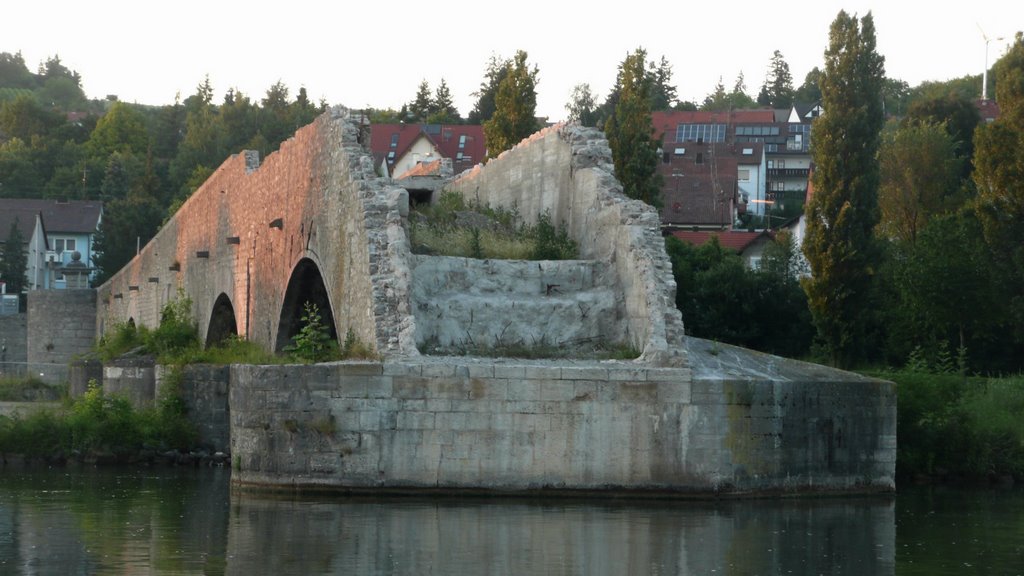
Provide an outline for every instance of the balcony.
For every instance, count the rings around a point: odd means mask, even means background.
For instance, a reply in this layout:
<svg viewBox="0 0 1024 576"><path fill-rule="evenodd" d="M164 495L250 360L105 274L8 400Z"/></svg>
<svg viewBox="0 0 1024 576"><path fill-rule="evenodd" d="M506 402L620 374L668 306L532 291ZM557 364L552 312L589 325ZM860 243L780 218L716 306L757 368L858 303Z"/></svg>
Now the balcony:
<svg viewBox="0 0 1024 576"><path fill-rule="evenodd" d="M809 168L769 168L767 171L769 177L807 177L809 173Z"/></svg>

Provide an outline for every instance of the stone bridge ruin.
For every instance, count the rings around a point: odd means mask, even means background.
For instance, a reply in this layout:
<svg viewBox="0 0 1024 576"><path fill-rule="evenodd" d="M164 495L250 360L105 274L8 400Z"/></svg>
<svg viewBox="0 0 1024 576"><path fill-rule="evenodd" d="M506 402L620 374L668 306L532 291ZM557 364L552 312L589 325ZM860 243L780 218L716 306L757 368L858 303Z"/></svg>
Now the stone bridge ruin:
<svg viewBox="0 0 1024 576"><path fill-rule="evenodd" d="M515 207L527 221L545 213L565 226L579 247L580 260L551 262L481 260L412 254L408 234L410 192L403 182L377 176L366 146L369 131L362 117L337 107L302 129L262 163L252 151L231 157L209 178L130 264L97 290L97 334L122 321L157 326L161 308L182 289L190 298L202 338L209 344L234 334L280 351L298 331L304 301L318 304L335 338L351 334L375 348L380 360L301 366L234 366L228 371L231 452L237 465L233 478L239 484L346 489L647 490L676 493L720 493L787 490L892 490L895 460L895 393L890 383L686 337L674 300L675 286L654 208L624 197L601 132L566 124L542 130L497 158L443 183L443 189L485 205ZM530 360L424 355L430 342L446 347L463 340L488 341L505 337L562 347L597 339L629 344L640 356L632 361Z"/></svg>

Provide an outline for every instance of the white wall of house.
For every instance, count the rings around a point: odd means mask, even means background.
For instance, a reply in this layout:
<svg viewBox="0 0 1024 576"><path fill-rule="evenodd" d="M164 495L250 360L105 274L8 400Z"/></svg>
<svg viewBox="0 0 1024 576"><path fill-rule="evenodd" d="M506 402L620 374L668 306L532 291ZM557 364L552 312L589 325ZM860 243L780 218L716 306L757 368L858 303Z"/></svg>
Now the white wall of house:
<svg viewBox="0 0 1024 576"><path fill-rule="evenodd" d="M767 173L765 157L762 149L760 157L746 156L741 153L753 148L741 149L737 172L737 181L738 189L741 199L745 199L748 213L763 217L766 211L765 197Z"/></svg>
<svg viewBox="0 0 1024 576"><path fill-rule="evenodd" d="M398 177L421 162L431 162L441 158L441 154L429 139L422 135L413 142L413 143L405 153L401 157L397 158L395 162L392 166L391 173L393 177Z"/></svg>
<svg viewBox="0 0 1024 576"><path fill-rule="evenodd" d="M27 242L26 287L30 290L45 288L47 279L45 259L48 248L41 218L37 215L33 227L33 231Z"/></svg>

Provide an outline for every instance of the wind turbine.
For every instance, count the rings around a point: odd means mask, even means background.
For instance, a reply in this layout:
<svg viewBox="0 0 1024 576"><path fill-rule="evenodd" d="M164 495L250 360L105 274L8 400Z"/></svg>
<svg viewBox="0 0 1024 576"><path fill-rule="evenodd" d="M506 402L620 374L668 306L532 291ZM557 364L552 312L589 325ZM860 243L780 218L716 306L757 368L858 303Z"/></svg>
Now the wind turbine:
<svg viewBox="0 0 1024 576"><path fill-rule="evenodd" d="M987 101L987 82L988 60L988 48L990 43L993 39L990 39L978 23L976 24L985 42L985 66L983 71L982 102ZM1002 41L1004 37L993 38L995 41Z"/></svg>

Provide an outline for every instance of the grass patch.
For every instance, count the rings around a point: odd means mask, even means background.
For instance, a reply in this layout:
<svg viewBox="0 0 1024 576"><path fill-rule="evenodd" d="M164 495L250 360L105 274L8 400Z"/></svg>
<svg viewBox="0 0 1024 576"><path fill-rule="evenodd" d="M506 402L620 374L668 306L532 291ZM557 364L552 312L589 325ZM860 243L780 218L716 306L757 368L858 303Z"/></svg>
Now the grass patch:
<svg viewBox="0 0 1024 576"><path fill-rule="evenodd" d="M58 400L67 395L67 386L57 386L48 384L37 378L30 376L26 377L0 377L0 401L20 402L25 401L51 401Z"/></svg>
<svg viewBox="0 0 1024 576"><path fill-rule="evenodd" d="M537 260L564 260L578 258L578 247L570 237L564 225L555 226L547 212L538 215L537 223L531 226L524 224L517 209L496 208L468 202L460 195L453 192L444 192L435 204L417 207L409 219L410 240L413 253L474 258Z"/></svg>
<svg viewBox="0 0 1024 576"><path fill-rule="evenodd" d="M442 355L529 359L563 359L567 358L585 360L634 360L641 355L632 345L609 343L603 341L554 344L542 340L532 343L519 341L509 342L496 342L490 345L465 342L442 347L436 341L425 343L423 347L424 353L430 355Z"/></svg>

